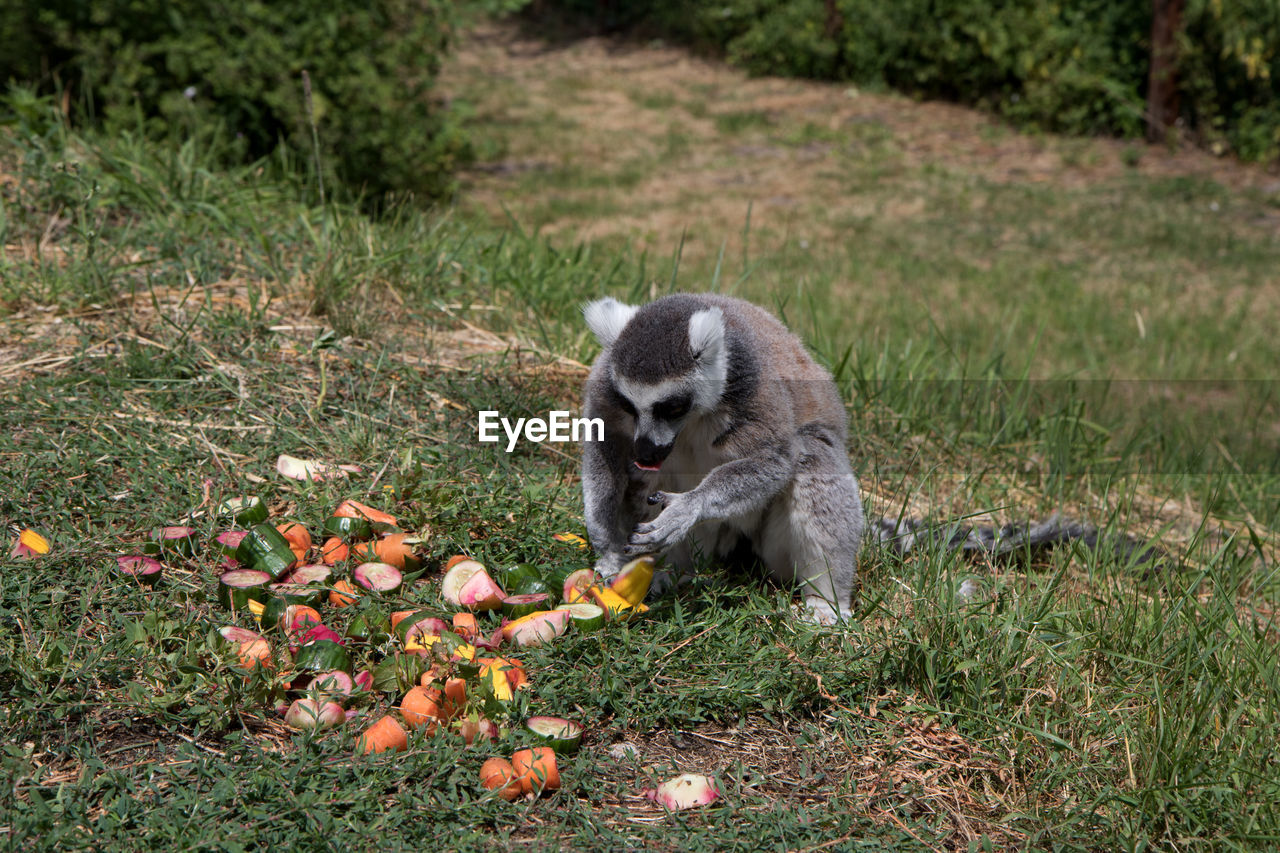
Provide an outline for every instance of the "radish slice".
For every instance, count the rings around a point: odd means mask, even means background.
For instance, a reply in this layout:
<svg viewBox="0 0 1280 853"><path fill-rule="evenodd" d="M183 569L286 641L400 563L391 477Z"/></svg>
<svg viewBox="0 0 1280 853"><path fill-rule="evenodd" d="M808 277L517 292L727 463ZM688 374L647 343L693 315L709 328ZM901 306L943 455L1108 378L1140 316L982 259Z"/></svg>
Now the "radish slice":
<svg viewBox="0 0 1280 853"><path fill-rule="evenodd" d="M502 609L504 617L514 620L534 612L547 609L552 603L550 594L543 593L508 596L502 600Z"/></svg>
<svg viewBox="0 0 1280 853"><path fill-rule="evenodd" d="M505 625L502 630L504 639L520 647L538 646L552 641L566 632L571 618L568 611L556 610L535 612Z"/></svg>
<svg viewBox="0 0 1280 853"><path fill-rule="evenodd" d="M153 531L152 542L147 544L143 550L154 553L175 553L185 557L194 557L197 550L196 537L198 532L195 528L186 526L166 526Z"/></svg>
<svg viewBox="0 0 1280 853"><path fill-rule="evenodd" d="M656 789L648 789L643 792L645 797L673 811L711 804L719 798L720 793L714 780L707 776L695 774L684 774L663 783Z"/></svg>
<svg viewBox="0 0 1280 853"><path fill-rule="evenodd" d="M131 555L117 557L117 564L120 572L138 581L147 586L152 586L159 580L162 570L162 565L157 561L149 557L141 555Z"/></svg>
<svg viewBox="0 0 1280 853"><path fill-rule="evenodd" d="M313 460L305 460L281 453L277 460L276 469L279 474L287 478L305 481L323 481L327 479L341 478L347 476L346 468L355 466L336 466L329 463Z"/></svg>
<svg viewBox="0 0 1280 853"><path fill-rule="evenodd" d="M399 589L403 581L402 573L391 565L383 563L366 563L356 567L353 573L354 580L367 590L378 593L393 594Z"/></svg>
<svg viewBox="0 0 1280 853"><path fill-rule="evenodd" d="M327 583L332 573L332 568L322 564L314 564L296 568L285 577L281 582L292 584L317 584L322 585Z"/></svg>
<svg viewBox="0 0 1280 853"><path fill-rule="evenodd" d="M303 730L322 730L338 725L346 720L346 711L336 702L321 702L309 697L295 700L285 714L285 723L293 728Z"/></svg>
<svg viewBox="0 0 1280 853"><path fill-rule="evenodd" d="M247 534L246 530L236 530L222 533L215 538L215 542L218 548L226 557L233 558L239 545Z"/></svg>
<svg viewBox="0 0 1280 853"><path fill-rule="evenodd" d="M557 753L569 754L578 751L583 731L583 726L575 722L563 718L548 716L533 716L526 721L526 729L544 745L548 746Z"/></svg>

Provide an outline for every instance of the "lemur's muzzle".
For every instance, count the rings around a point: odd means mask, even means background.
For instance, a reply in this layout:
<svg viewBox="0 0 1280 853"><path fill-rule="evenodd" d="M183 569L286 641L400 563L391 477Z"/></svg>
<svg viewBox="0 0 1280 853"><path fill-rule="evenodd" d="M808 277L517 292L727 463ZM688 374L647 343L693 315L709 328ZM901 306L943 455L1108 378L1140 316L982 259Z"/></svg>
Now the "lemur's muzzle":
<svg viewBox="0 0 1280 853"><path fill-rule="evenodd" d="M660 469L662 463L671 452L673 444L657 445L646 436L642 435L636 438L634 442L635 463L638 468L649 471L656 471Z"/></svg>

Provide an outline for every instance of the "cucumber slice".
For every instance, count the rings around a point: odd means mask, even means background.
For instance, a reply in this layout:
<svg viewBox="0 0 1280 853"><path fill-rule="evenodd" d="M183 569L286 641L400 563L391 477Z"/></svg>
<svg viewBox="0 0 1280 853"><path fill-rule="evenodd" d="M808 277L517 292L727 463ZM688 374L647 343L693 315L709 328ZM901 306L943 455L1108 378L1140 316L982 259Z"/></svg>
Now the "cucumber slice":
<svg viewBox="0 0 1280 853"><path fill-rule="evenodd" d="M272 583L267 588L268 597L262 600L265 605L260 622L264 626L277 626L284 615L290 605L301 605L318 610L325 596L324 588L302 587L296 584L282 583Z"/></svg>
<svg viewBox="0 0 1280 853"><path fill-rule="evenodd" d="M385 657L372 671L372 689L383 692L394 692L402 694L412 687L418 684L422 674L426 672L432 663L426 656L409 653L397 653Z"/></svg>
<svg viewBox="0 0 1280 853"><path fill-rule="evenodd" d="M196 529L188 526L169 526L155 529L151 535L151 541L145 544L143 548L144 552L150 554L177 554L184 557L191 558L195 556L198 550Z"/></svg>
<svg viewBox="0 0 1280 853"><path fill-rule="evenodd" d="M336 670L349 673L351 669L351 658L344 646L332 640L320 639L299 648L294 661L296 669L301 672L322 672L326 673Z"/></svg>
<svg viewBox="0 0 1280 853"><path fill-rule="evenodd" d="M579 631L588 632L598 630L603 627L606 620L606 615L604 609L595 604L586 603L561 604L555 609L568 611L574 625Z"/></svg>
<svg viewBox="0 0 1280 853"><path fill-rule="evenodd" d="M547 716L535 716L528 719L525 724L526 731L542 744L549 747L558 754L570 754L579 750L583 729L582 725L563 718Z"/></svg>
<svg viewBox="0 0 1280 853"><path fill-rule="evenodd" d="M245 527L249 527L266 521L268 517L268 510L266 505L258 496L243 496L226 500L216 508L216 515L221 518L232 518L235 524Z"/></svg>
<svg viewBox="0 0 1280 853"><path fill-rule="evenodd" d="M150 557L139 555L117 557L117 566L121 573L147 586L154 586L161 576L162 570L161 563Z"/></svg>
<svg viewBox="0 0 1280 853"><path fill-rule="evenodd" d="M505 618L513 620L537 611L548 609L552 603L550 595L544 592L529 594L509 596L502 601L502 611Z"/></svg>
<svg viewBox="0 0 1280 853"><path fill-rule="evenodd" d="M247 531L241 530L223 532L215 538L215 544L217 548L223 555L234 559L236 553L239 545L247 534Z"/></svg>
<svg viewBox="0 0 1280 853"><path fill-rule="evenodd" d="M532 564L522 563L506 569L498 580L504 589L514 590L527 581L535 581L542 582L542 575Z"/></svg>
<svg viewBox="0 0 1280 853"><path fill-rule="evenodd" d="M547 594L551 599L548 606L553 605L559 601L558 591L553 588L546 582L540 579L534 578L522 580L518 585L503 587L512 590L513 595L524 595Z"/></svg>
<svg viewBox="0 0 1280 853"><path fill-rule="evenodd" d="M372 592L391 595L399 590L403 581L403 575L398 569L386 563L372 562L357 566L353 573L353 578L357 584Z"/></svg>
<svg viewBox="0 0 1280 853"><path fill-rule="evenodd" d="M235 612L245 608L250 600L262 602L267 598L267 585L271 583L272 577L266 572L248 569L238 569L223 573L219 579L218 597L221 605Z"/></svg>
<svg viewBox="0 0 1280 853"><path fill-rule="evenodd" d="M370 539L373 535L373 527L368 519L338 516L333 516L326 520L323 529L326 536L334 536L346 541Z"/></svg>
<svg viewBox="0 0 1280 853"><path fill-rule="evenodd" d="M378 614L361 614L351 621L345 634L351 639L376 645L383 643L390 639L390 626L386 618Z"/></svg>
<svg viewBox="0 0 1280 853"><path fill-rule="evenodd" d="M262 523L250 529L236 549L235 559L247 567L271 573L273 577L277 576L294 563L296 559L286 539L273 525Z"/></svg>

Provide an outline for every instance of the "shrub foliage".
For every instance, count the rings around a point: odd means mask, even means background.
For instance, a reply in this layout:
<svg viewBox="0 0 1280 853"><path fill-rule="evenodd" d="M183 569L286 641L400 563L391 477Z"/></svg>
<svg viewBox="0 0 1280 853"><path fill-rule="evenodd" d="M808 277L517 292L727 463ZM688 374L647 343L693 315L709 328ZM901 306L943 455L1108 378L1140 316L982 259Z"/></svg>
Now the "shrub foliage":
<svg viewBox="0 0 1280 853"><path fill-rule="evenodd" d="M430 94L454 25L455 5L451 0L292 0L288 2L204 0L17 0L0 10L0 41L15 48L0 53L0 78L59 92L74 117L128 128L142 121L152 135L226 132L238 154L258 158L284 147L291 156L309 163L317 150L330 187L338 182L369 199L380 199L389 189L435 197L447 189L451 168L466 149L461 137ZM311 80L315 140L302 80L304 70Z"/></svg>
<svg viewBox="0 0 1280 853"><path fill-rule="evenodd" d="M1153 8L1150 0L878 0L554 0L572 13L583 14L610 28L643 26L719 51L754 73L808 76L892 87L927 97L947 98L990 108L1018 122L1069 133L1139 135L1143 130ZM1204 141L1230 146L1245 159L1272 160L1280 156L1280 5L1273 0L1187 0L1180 40L1178 68L1182 123Z"/></svg>

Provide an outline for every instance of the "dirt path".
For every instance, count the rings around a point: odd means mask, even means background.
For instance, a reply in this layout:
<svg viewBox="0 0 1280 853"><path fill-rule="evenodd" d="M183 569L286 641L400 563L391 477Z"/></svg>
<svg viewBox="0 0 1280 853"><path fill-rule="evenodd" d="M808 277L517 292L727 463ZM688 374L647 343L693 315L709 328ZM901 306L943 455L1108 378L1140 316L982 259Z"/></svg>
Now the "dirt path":
<svg viewBox="0 0 1280 853"><path fill-rule="evenodd" d="M1132 174L1215 182L1234 191L1280 204L1280 175L1186 147L1177 150L1130 141L1069 138L1018 132L977 111L940 103L922 103L892 94L868 93L849 86L779 78L753 78L722 63L698 59L681 48L597 38L552 43L527 35L512 24L497 24L468 33L445 70L442 89L473 109L482 143L480 164L464 175L464 204L551 234L566 233L583 240L626 239L637 249L668 250L685 234L686 256L717 250L724 235L740 232L750 215L753 232L802 233L806 240L831 239L851 217L913 218L925 204L919 176L935 170L968 175L974 180L1073 189L1111 183ZM1280 209L1252 215L1255 224L1280 234Z"/></svg>

